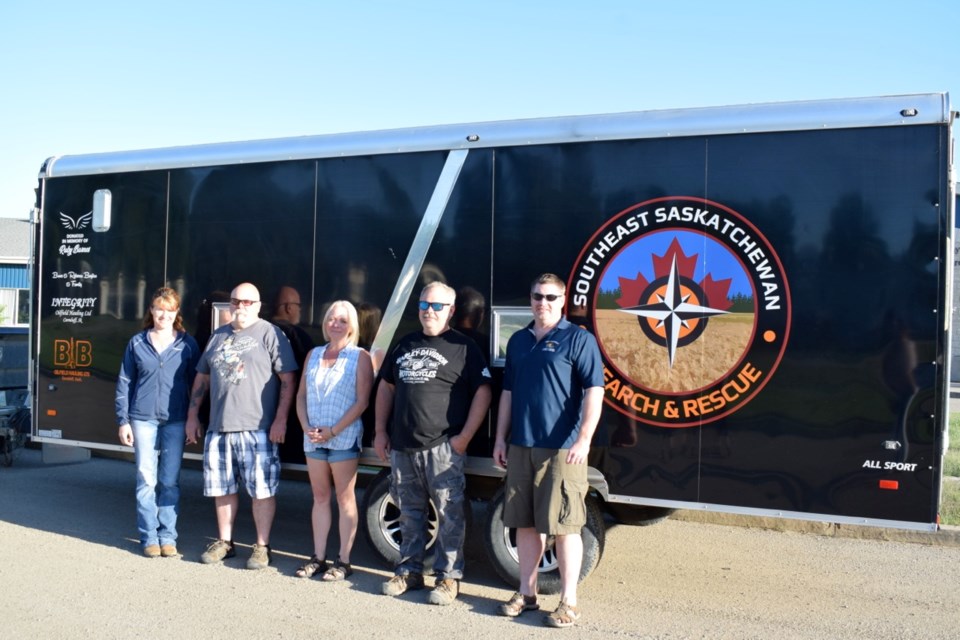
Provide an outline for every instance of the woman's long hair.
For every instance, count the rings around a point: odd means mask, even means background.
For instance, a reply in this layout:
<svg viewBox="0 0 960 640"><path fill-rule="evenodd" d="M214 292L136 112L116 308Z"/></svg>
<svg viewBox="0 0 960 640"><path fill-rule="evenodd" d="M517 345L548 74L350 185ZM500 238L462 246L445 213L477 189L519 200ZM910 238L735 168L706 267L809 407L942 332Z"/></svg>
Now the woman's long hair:
<svg viewBox="0 0 960 640"><path fill-rule="evenodd" d="M168 287L161 287L152 296L151 303L146 312L143 322L143 328L150 329L154 327L154 323L151 311L155 306L164 305L167 310L176 310L177 312L173 327L176 332L184 332L183 321L181 310L181 302L179 294L173 289Z"/></svg>

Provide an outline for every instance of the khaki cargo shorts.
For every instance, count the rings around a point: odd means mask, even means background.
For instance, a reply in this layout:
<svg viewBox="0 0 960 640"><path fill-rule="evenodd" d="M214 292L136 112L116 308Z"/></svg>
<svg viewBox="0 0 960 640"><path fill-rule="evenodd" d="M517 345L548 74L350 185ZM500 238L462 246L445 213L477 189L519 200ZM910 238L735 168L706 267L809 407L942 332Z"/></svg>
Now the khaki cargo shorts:
<svg viewBox="0 0 960 640"><path fill-rule="evenodd" d="M549 535L579 534L586 521L585 499L589 489L586 464L569 464L565 461L569 450L534 448L509 445L503 518L505 526L521 528L535 528L538 533Z"/></svg>

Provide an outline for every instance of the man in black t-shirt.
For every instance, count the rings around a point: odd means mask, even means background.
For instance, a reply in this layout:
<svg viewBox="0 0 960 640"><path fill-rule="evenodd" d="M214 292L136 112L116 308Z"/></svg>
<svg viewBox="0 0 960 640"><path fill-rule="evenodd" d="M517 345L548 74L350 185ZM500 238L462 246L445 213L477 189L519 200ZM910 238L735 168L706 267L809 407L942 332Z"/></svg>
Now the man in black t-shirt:
<svg viewBox="0 0 960 640"><path fill-rule="evenodd" d="M428 598L432 604L448 605L457 597L463 569L465 479L463 469L468 444L484 420L491 400L490 373L476 343L449 327L456 296L454 290L439 281L424 287L419 298L419 314L422 330L405 336L383 363L376 401L376 431L374 446L380 459L391 464L391 495L401 512L400 558L393 577L382 585L383 594L394 596L423 587L424 556L428 539L427 520L431 498L437 513L438 522L434 567L436 583Z"/></svg>

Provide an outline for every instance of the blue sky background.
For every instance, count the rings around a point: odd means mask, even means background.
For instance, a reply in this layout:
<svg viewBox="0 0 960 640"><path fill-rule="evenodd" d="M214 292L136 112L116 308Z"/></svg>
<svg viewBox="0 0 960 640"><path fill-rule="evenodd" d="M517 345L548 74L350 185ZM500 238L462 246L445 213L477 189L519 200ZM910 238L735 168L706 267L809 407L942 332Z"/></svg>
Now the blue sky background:
<svg viewBox="0 0 960 640"><path fill-rule="evenodd" d="M466 122L702 106L942 91L960 92L956 1L810 0L803 2L677 0L669 3L638 0L525 2L521 0L449 1L274 2L171 0L159 3L7 0L0 5L0 216L27 217L40 165L49 156L239 140Z"/></svg>

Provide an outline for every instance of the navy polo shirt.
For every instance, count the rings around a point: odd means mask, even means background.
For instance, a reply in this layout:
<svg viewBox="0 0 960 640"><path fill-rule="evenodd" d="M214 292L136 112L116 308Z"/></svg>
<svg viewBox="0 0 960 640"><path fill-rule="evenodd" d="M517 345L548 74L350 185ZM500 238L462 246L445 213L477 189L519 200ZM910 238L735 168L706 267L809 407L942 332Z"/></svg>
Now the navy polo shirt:
<svg viewBox="0 0 960 640"><path fill-rule="evenodd" d="M512 393L510 443L519 446L555 449L568 449L576 440L579 434L583 396L586 389L604 386L603 366L597 341L593 335L564 319L537 343L532 324L512 335L508 343L503 387Z"/></svg>

